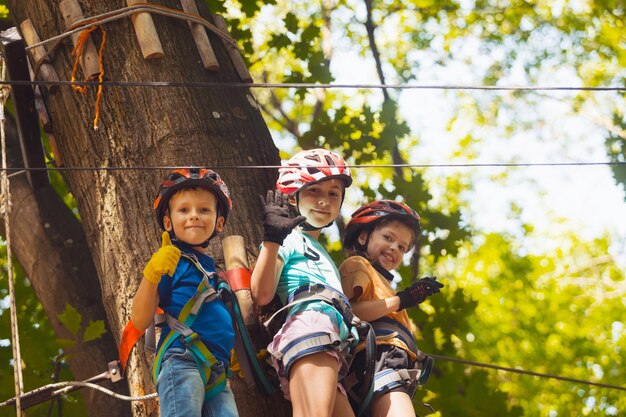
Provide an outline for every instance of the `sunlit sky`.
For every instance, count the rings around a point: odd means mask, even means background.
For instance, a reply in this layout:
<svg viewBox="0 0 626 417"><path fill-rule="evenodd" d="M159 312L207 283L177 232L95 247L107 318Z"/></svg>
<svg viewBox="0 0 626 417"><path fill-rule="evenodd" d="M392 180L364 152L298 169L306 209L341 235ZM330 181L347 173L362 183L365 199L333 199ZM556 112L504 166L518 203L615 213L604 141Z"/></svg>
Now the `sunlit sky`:
<svg viewBox="0 0 626 417"><path fill-rule="evenodd" d="M616 105L625 110L624 98L613 92L593 92L591 101L577 113L573 110L576 91L542 91L517 94L505 91L430 90L389 90L399 101L401 116L406 120L419 143L409 151L411 163L421 164L506 163L559 163L608 161L604 142L608 132L600 125L602 119L611 119L611 108ZM529 224L546 235L534 249L538 251L554 248L560 241L548 238L572 230L584 240L610 233L613 243L611 253L626 268L626 207L624 187L616 184L609 165L600 166L431 168L423 169L424 176L433 185L458 172L471 178L471 190L461 196L469 202L463 218L473 229L486 232L519 233L521 224ZM542 47L557 50L564 48L574 54L583 53L556 32L542 30L532 34L527 47L510 43L484 51L477 39L461 39L451 45L455 59L446 61L444 66L435 63L436 52L441 50L442 38L435 36L429 49L410 51L409 56L419 62L419 77L414 83L422 85L480 85L487 69L505 56L505 48L515 48L518 60L509 73L496 83L501 86L584 86L574 69L547 57L535 71L535 80L529 80L523 64L534 57L532 48ZM355 18L352 14L335 13L337 28L332 39L333 56L331 70L336 84L380 84L373 60L360 57L339 26ZM374 107L383 100L379 89L365 90L347 89L342 91L347 102L364 102ZM496 96L504 100L496 119L478 127L474 114L477 105L488 105ZM375 31L379 44L393 45L397 35L392 17ZM452 155L460 150L458 143L468 133L476 140L471 150L474 155ZM289 151L294 144L274 132L279 148ZM399 83L393 76L394 72L383 60L388 84ZM357 4L356 20L365 21L362 4ZM553 14L558 15L564 2L553 2ZM263 25L276 24L269 9ZM511 215L512 203L522 207L519 215ZM584 3L569 2L567 7L583 7ZM454 115L458 121L450 128L447 123ZM471 0L461 4L468 9L474 7ZM343 214L348 217L352 208L346 206Z"/></svg>
<svg viewBox="0 0 626 417"><path fill-rule="evenodd" d="M518 99L510 92L419 90L403 90L399 97L401 113L419 139L419 145L410 151L410 162L418 164L507 163L559 163L608 161L604 143L607 132L597 124L599 119L610 117L609 107L619 100L616 94L609 92L595 92L595 103L586 107L578 114L573 111L573 102L576 92L528 92L523 94L529 101ZM594 166L528 167L427 168L423 171L426 178L434 181L456 173L471 175L473 189L463 196L470 202L464 219L474 228L488 232L502 232L515 233L521 223L532 224L536 230L545 230L546 236L565 230L573 230L583 238L589 239L608 233L613 237L612 253L626 268L626 208L624 188L616 184L609 165ZM500 55L498 50L481 60L483 68L472 67L475 61L462 59L462 55L478 57L477 43L465 42L458 46L459 59L442 67L429 62L427 52L421 62L420 79L414 83L422 85L482 85L480 74ZM373 63L347 51L335 51L332 69L337 84L379 84ZM537 75L541 86L581 86L582 82L573 70L547 62ZM479 103L488 101L500 94L507 106L489 126L477 126L471 116L473 99ZM475 158L470 160L464 155L453 157L452 153L459 150L458 140L470 131L478 143L474 145ZM530 85L523 71L518 67L497 84L503 86L517 86ZM506 125L527 124L512 134L506 132ZM511 215L511 204L518 204L522 210L519 218ZM447 123L452 116L459 116L459 121L450 129ZM370 105L383 98L381 93L367 99ZM503 173L509 174L499 182L492 178ZM551 248L551 242L546 239L544 249ZM396 80L388 79L387 83L394 84ZM355 101L359 93L354 91Z"/></svg>

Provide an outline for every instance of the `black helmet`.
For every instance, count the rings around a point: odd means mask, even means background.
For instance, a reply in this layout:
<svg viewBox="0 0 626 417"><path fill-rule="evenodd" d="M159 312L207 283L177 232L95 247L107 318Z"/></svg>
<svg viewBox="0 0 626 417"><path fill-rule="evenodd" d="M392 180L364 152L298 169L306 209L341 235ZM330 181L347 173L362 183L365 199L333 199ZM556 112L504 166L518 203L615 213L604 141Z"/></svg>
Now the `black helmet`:
<svg viewBox="0 0 626 417"><path fill-rule="evenodd" d="M161 229L165 230L163 218L169 205L169 201L176 192L182 189L188 188L199 187L206 189L214 194L217 200L217 214L223 216L225 222L232 207L232 203L228 188L217 173L209 169L201 168L190 168L188 169L178 169L171 172L163 181L160 186L153 204L153 208L157 222ZM212 235L204 242L198 246L204 247L208 246L209 241L218 233L215 230ZM172 230L170 233L172 239L177 239Z"/></svg>

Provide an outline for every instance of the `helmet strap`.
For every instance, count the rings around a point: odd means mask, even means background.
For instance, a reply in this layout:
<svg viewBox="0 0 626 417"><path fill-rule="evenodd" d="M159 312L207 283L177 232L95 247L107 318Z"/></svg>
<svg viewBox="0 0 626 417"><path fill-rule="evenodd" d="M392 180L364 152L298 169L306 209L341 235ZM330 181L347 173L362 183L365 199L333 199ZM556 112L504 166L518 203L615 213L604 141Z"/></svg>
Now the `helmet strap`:
<svg viewBox="0 0 626 417"><path fill-rule="evenodd" d="M180 248L193 249L190 245L183 241L178 239L175 235L173 231L170 231L169 233L172 244Z"/></svg>
<svg viewBox="0 0 626 417"><path fill-rule="evenodd" d="M307 222L305 221L299 226L305 231L314 231L321 230L323 227L318 228L311 225Z"/></svg>
<svg viewBox="0 0 626 417"><path fill-rule="evenodd" d="M388 282L392 281L394 277L392 273L384 268L379 263L370 261L371 264L377 272L385 278Z"/></svg>
<svg viewBox="0 0 626 417"><path fill-rule="evenodd" d="M175 242L182 246L192 249L194 248L189 244L177 238L175 232L173 222L172 224L172 230L168 231L170 238L173 243ZM215 228L211 236L203 242L199 244L193 246L199 246L204 249L207 248L211 240L217 235L217 230L216 232ZM219 218L219 216L217 216L216 221L216 225Z"/></svg>

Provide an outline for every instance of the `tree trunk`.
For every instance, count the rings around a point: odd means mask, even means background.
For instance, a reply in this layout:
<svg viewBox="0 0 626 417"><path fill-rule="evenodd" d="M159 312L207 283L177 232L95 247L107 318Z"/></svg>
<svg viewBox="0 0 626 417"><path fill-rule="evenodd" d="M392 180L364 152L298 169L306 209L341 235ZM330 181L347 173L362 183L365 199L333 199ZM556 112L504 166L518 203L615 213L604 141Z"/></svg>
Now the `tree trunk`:
<svg viewBox="0 0 626 417"><path fill-rule="evenodd" d="M93 131L95 91L81 95L66 87L44 97L50 113L60 155L66 167L98 167L102 169L66 171L66 180L77 202L89 248L100 280L103 302L112 331L117 339L129 317L132 298L141 279L141 272L152 252L158 248L160 234L150 209L157 187L166 171L147 168L158 166L207 166L218 171L232 192L234 210L222 235L239 234L245 237L250 253L257 254L256 245L261 236L257 195L274 186L276 170L235 169L231 167L251 165L275 165L279 163L278 152L250 92L240 88L182 88L128 87L105 87L101 103L99 130ZM221 67L219 72L208 72L203 68L186 22L161 16L153 16L165 55L162 59L144 61L129 17L106 24L106 43L103 62L106 78L113 81L240 82L220 39L209 32L210 39ZM65 27L58 4L43 0L8 0L7 4L17 25L27 18L31 19L41 39L47 39L64 31ZM234 383L241 416L287 415L288 409L276 396L268 400L260 400L252 390ZM148 366L140 349L136 349L129 366L128 378L131 395L154 391L148 376ZM72 68L71 47L69 37L59 49L53 64L61 79L69 80ZM93 0L80 2L86 17L125 7L126 1ZM133 403L134 416L154 415L154 402ZM214 242L208 250L219 260L219 246ZM101 33L95 30L91 36L97 46L101 43ZM176 1L162 1L161 5L181 9Z"/></svg>
<svg viewBox="0 0 626 417"><path fill-rule="evenodd" d="M107 322L101 300L101 293L95 269L85 242L83 230L77 218L50 186L33 191L25 175L16 175L10 179L10 187L12 206L10 217L11 241L13 251L28 276L58 338L73 339L73 334L58 320L58 314L64 311L67 303L80 312L85 326L89 321L102 320ZM115 359L117 348L113 334L109 331L98 340L82 344L79 349L66 352L71 371L76 379L84 380L107 370L107 363ZM130 406L120 401L109 401L105 395L96 390L82 390L84 402L92 417L130 416ZM23 163L14 123L11 118L7 118L6 134L7 138L7 162L10 167L23 167ZM119 391L119 387L108 384L101 384L107 388ZM0 226L5 236L4 221Z"/></svg>

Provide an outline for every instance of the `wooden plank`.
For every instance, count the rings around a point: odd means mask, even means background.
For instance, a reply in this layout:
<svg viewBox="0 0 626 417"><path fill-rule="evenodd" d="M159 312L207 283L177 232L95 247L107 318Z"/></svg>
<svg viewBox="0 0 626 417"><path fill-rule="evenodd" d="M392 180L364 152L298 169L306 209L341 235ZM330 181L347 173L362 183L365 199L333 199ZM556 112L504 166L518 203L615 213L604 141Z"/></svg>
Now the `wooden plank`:
<svg viewBox="0 0 626 417"><path fill-rule="evenodd" d="M93 80L98 78L100 72L98 52L90 36L85 41L81 57L79 62L86 80ZM62 0L59 5L67 28L70 28L75 22L85 19L81 8L77 0ZM71 37L72 43L75 47L82 32L72 33Z"/></svg>
<svg viewBox="0 0 626 417"><path fill-rule="evenodd" d="M47 135L48 143L54 159L54 166L59 167L63 167L63 162L56 143L56 138L55 138L51 120L48 113L46 106L38 86L34 90L34 95L35 105L39 118L40 124ZM32 69L29 68L31 73L31 78L33 74Z"/></svg>
<svg viewBox="0 0 626 417"><path fill-rule="evenodd" d="M220 69L219 64L206 31L205 27L197 23L187 21L189 26L195 43L201 58L204 68L211 71L217 71ZM195 0L180 0L184 12L200 16Z"/></svg>
<svg viewBox="0 0 626 417"><path fill-rule="evenodd" d="M41 140L33 90L30 85L12 85L11 94L14 106L21 148L24 161L24 168L46 168L43 146ZM0 33L0 39L7 66L8 76L11 81L31 81L27 58L25 51L25 43L16 28L14 27ZM27 173L31 186L35 189L51 184L47 170L34 170Z"/></svg>
<svg viewBox="0 0 626 417"><path fill-rule="evenodd" d="M228 42L221 38L227 52L236 71L243 82L251 82L253 81L239 50L231 36L230 38L234 42ZM224 32L228 34L228 28L224 18L221 15L213 14L214 25Z"/></svg>
<svg viewBox="0 0 626 417"><path fill-rule="evenodd" d="M143 56L145 60L164 58L164 53L151 14L146 12L133 14L131 17L135 31ZM131 6L137 3L146 2L148 1L132 0L127 0L127 5Z"/></svg>
<svg viewBox="0 0 626 417"><path fill-rule="evenodd" d="M39 43L40 39L32 22L30 19L27 19L20 24L21 33L26 43L30 46ZM60 80L56 71L47 58L45 58L38 71L37 76L32 79L40 79L46 81L58 82ZM46 56L46 51L45 46L41 45L30 50L33 60L33 65L36 65L40 60ZM46 87L50 93L54 94L59 89L59 85L50 85Z"/></svg>
<svg viewBox="0 0 626 417"><path fill-rule="evenodd" d="M46 86L37 85L33 88L34 94L35 105L39 118L40 124L44 132L46 132L49 145L54 159L53 164L57 167L62 167L63 163L56 144L51 120L48 113L47 108L42 95L42 88ZM28 65L31 79L35 81L36 77L32 65ZM54 70L54 69L50 64L49 66ZM53 86L58 89L59 86ZM49 88L48 91L52 91Z"/></svg>

